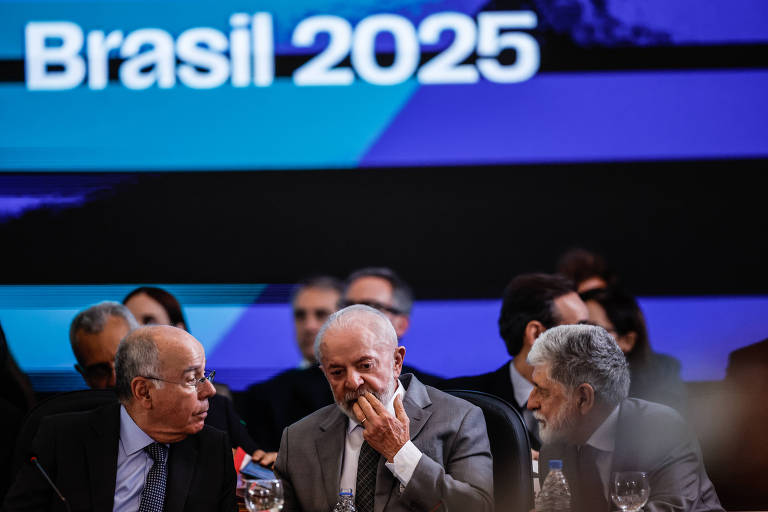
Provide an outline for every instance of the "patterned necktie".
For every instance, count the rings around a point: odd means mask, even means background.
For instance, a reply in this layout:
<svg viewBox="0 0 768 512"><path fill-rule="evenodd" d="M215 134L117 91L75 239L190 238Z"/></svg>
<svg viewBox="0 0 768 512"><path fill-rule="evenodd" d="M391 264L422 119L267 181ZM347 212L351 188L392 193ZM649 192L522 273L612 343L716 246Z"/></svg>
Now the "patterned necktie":
<svg viewBox="0 0 768 512"><path fill-rule="evenodd" d="M158 443L153 443L144 448L154 462L153 466L149 470L141 497L139 512L162 512L164 506L167 470L167 448L164 444Z"/></svg>
<svg viewBox="0 0 768 512"><path fill-rule="evenodd" d="M355 502L356 512L373 512L374 508L374 498L378 463L380 455L365 440L361 447L358 463L356 482L356 489Z"/></svg>

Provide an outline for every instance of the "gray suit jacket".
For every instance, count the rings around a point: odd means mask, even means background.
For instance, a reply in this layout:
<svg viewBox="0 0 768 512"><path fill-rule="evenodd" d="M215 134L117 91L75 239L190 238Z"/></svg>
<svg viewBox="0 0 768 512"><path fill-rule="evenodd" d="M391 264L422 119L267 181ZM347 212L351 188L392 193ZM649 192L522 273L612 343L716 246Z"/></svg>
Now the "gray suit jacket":
<svg viewBox="0 0 768 512"><path fill-rule="evenodd" d="M410 439L423 454L408 484L401 492L398 479L384 466L384 456L379 462L375 495L375 512L432 511L489 512L493 510L493 485L492 462L484 418L480 409L462 400L422 384L410 374L403 374L400 379L406 390L403 404L410 421ZM347 418L334 403L284 429L275 471L285 484L285 511L328 512L333 509L338 497L347 422Z"/></svg>
<svg viewBox="0 0 768 512"><path fill-rule="evenodd" d="M612 462L611 473L618 471L644 471L648 473L650 482L650 497L643 510L647 512L724 512L713 486L706 473L699 444L680 415L670 407L629 397L620 404L615 447ZM561 458L566 479L578 478L572 472L576 462L569 459L569 450L563 444L543 445L540 455L541 482L548 472L548 460ZM583 509L575 503L574 511ZM611 510L606 503L605 512ZM600 512L592 508L589 512Z"/></svg>

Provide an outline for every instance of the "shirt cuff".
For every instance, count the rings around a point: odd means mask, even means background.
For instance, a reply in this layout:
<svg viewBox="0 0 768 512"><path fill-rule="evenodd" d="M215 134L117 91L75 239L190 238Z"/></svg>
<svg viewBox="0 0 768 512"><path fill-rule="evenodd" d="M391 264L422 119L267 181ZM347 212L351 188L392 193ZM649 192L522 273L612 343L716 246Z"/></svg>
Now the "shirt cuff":
<svg viewBox="0 0 768 512"><path fill-rule="evenodd" d="M385 465L400 482L403 487L407 486L420 460L422 453L409 439L401 448L393 458L394 463L385 462Z"/></svg>

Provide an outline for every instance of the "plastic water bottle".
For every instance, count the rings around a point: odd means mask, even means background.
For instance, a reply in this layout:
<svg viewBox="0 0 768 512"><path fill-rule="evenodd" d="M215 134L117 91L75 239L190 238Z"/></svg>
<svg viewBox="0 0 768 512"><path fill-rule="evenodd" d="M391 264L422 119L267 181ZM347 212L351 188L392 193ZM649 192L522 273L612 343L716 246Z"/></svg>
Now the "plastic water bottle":
<svg viewBox="0 0 768 512"><path fill-rule="evenodd" d="M332 512L356 512L354 497L351 489L342 489L339 494L338 500Z"/></svg>
<svg viewBox="0 0 768 512"><path fill-rule="evenodd" d="M569 487L562 470L562 460L549 460L549 472L535 500L535 508L536 512L571 512L571 496Z"/></svg>

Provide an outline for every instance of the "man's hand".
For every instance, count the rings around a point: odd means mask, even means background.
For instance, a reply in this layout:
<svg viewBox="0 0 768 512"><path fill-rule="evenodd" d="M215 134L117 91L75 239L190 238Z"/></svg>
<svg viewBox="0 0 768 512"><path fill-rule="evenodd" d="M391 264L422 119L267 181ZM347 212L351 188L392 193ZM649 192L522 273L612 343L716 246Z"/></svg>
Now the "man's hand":
<svg viewBox="0 0 768 512"><path fill-rule="evenodd" d="M277 452L265 452L259 449L252 454L252 460L257 463L263 466L268 467L272 467L277 457Z"/></svg>
<svg viewBox="0 0 768 512"><path fill-rule="evenodd" d="M364 428L364 438L376 451L385 456L388 462L393 462L394 457L404 444L410 440L409 427L410 421L403 407L401 397L397 396L394 401L395 417L388 413L383 405L372 393L368 392L358 399L357 403L353 405L353 411Z"/></svg>

